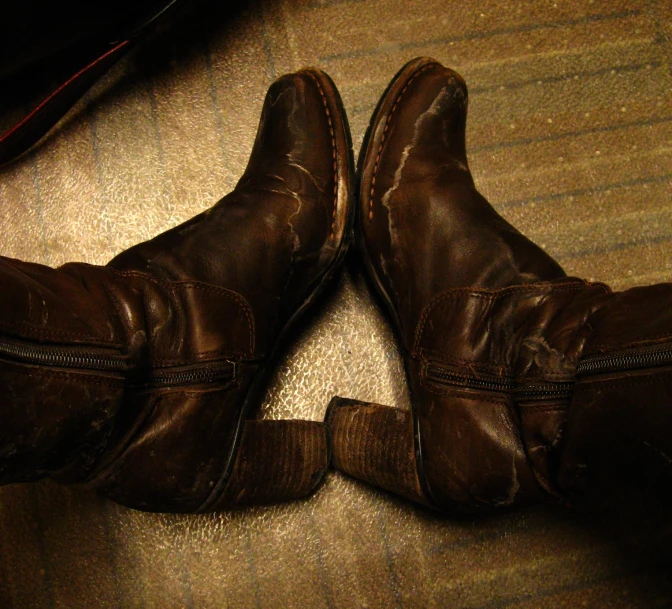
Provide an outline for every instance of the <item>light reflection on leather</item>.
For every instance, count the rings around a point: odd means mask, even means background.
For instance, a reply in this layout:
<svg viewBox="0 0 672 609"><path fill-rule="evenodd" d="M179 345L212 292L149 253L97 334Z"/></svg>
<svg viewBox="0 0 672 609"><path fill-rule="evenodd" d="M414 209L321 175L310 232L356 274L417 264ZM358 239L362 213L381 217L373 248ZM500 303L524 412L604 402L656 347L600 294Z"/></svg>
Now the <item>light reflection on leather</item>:
<svg viewBox="0 0 672 609"><path fill-rule="evenodd" d="M375 104L394 72L413 56L428 54L459 70L470 84L469 161L480 190L516 227L555 256L569 274L605 281L615 289L672 280L669 252L672 158L664 146L669 136L672 95L664 57L670 46L654 43L671 14L663 2L653 8L608 2L537 5L426 3L404 1L292 3L280 0L263 4L263 11L244 14L228 25L207 25L208 57L201 39L166 53L163 65L138 68L137 58L128 57L87 96L35 152L0 170L0 221L3 255L54 265L75 259L101 264L119 252L202 211L232 189L244 169L251 148L263 97L273 76L313 63L328 71L342 92L357 152ZM333 473L314 497L294 504L203 516L156 515L130 511L83 491L50 483L0 488L0 606L16 606L299 607L478 606L499 600L520 608L569 599L570 604L650 606L664 594L666 575L638 574L625 557L634 548L652 555L670 545L671 530L643 536L628 530L629 544L609 541L543 508L471 523L447 521ZM332 394L409 407L402 364L390 329L361 276L346 276L282 358L263 407L264 416L321 419Z"/></svg>

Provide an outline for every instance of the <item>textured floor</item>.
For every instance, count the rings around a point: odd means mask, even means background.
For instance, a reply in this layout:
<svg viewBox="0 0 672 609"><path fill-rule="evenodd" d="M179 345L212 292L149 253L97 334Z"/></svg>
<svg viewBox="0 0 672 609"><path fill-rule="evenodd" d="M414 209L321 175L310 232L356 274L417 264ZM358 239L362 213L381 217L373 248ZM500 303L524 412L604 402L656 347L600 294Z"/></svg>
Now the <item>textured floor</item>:
<svg viewBox="0 0 672 609"><path fill-rule="evenodd" d="M479 188L508 219L558 258L569 273L609 282L616 288L672 280L672 3L639 0L473 1L466 3L432 0L269 0L251 5L227 21L216 11L117 66L33 153L0 170L1 254L54 265L75 259L101 264L118 252L204 210L233 187L245 167L266 88L275 76L311 64L327 70L341 89L357 151L377 99L400 66L416 55L430 55L461 72L470 86L469 159ZM300 503L228 514L187 517L143 514L121 508L92 494L47 483L0 488L0 607L410 607L598 607L672 607L672 527L629 518L592 520L544 507L472 523L444 520L333 473L315 496ZM401 362L391 333L363 281L354 259L332 294L287 352L266 399L262 416L321 419L333 393L408 407Z"/></svg>

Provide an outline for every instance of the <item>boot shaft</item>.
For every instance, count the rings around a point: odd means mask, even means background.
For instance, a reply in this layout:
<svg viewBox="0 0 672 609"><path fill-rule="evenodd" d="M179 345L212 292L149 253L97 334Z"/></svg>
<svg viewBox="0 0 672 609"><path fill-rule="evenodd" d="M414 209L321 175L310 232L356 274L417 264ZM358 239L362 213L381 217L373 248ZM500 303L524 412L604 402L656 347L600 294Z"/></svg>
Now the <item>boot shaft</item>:
<svg viewBox="0 0 672 609"><path fill-rule="evenodd" d="M393 452L376 448L382 441L375 427L385 428L395 416L382 406L338 402L329 416L335 434L334 463L349 473L418 500L415 482L408 474L409 467L416 472L423 502L453 514L478 513L577 495L581 477L594 476L616 483L630 452L617 446L633 444L627 420L638 417L639 442L663 464L669 452L665 438L672 436L667 413L670 405L669 344L672 333L671 284L613 294L607 286L569 277L551 257L504 221L476 190L466 162L464 130L466 125L466 86L461 76L426 57L409 62L395 77L376 109L362 154L358 236L363 262L401 337L413 407L411 425L401 412ZM609 361L615 353L619 362L636 361L632 369L592 369L596 361ZM369 447L371 461L355 458L356 446ZM394 472L384 476L384 463ZM650 409L645 418L636 411Z"/></svg>
<svg viewBox="0 0 672 609"><path fill-rule="evenodd" d="M34 480L47 475L62 481L87 484L123 504L145 510L190 512L300 496L316 486L326 467L326 438L322 424L302 421L245 422L254 414L269 364L295 320L311 305L343 261L353 220L351 197L352 161L347 125L338 93L330 79L318 70L309 69L280 78L269 88L249 166L234 191L209 210L179 226L118 255L104 268L74 262L57 269L0 258L0 419L0 483ZM286 451L275 456L263 447Z"/></svg>

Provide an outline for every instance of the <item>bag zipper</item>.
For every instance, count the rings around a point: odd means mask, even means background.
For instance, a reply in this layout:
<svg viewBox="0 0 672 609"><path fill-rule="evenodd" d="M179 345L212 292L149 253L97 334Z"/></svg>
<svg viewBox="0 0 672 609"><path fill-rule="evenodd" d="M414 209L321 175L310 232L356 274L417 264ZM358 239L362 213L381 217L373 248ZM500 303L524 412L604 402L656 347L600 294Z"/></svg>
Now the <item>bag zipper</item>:
<svg viewBox="0 0 672 609"><path fill-rule="evenodd" d="M661 366L672 363L672 345L667 345L653 347L646 349L631 350L613 354L599 355L590 356L580 361L577 367L577 375L590 375L636 369Z"/></svg>

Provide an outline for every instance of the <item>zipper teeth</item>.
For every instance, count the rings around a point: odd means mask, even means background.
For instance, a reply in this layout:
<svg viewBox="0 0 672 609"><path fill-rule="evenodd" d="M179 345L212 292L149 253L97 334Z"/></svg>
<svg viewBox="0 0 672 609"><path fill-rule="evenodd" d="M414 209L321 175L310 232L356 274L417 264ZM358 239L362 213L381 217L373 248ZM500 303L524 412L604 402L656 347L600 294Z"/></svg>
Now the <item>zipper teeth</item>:
<svg viewBox="0 0 672 609"><path fill-rule="evenodd" d="M502 393L513 392L518 399L531 398L549 399L570 397L574 383L570 382L524 385L520 385L511 379L499 381L463 377L435 366L428 366L427 371L427 377L441 383L470 388L487 390Z"/></svg>
<svg viewBox="0 0 672 609"><path fill-rule="evenodd" d="M165 387L184 384L193 384L209 382L226 379L232 380L235 376L235 364L227 361L225 365L214 368L203 368L180 372L162 372L153 377L149 378L143 385L153 387Z"/></svg>
<svg viewBox="0 0 672 609"><path fill-rule="evenodd" d="M435 366L429 366L427 369L427 376L432 379L447 384L477 388L481 388L501 392L512 391L515 386L514 382L510 380L497 381L474 378L469 378L452 373Z"/></svg>
<svg viewBox="0 0 672 609"><path fill-rule="evenodd" d="M128 368L128 361L124 356L104 355L81 351L75 349L69 350L50 347L28 346L19 344L0 341L0 354L33 363L49 365L57 367L103 370L124 370ZM228 361L215 367L194 369L176 372L162 371L149 378L143 385L153 387L165 387L183 384L193 384L223 379L235 379L236 369L235 363Z"/></svg>
<svg viewBox="0 0 672 609"><path fill-rule="evenodd" d="M621 369L633 369L643 367L661 365L672 362L672 347L667 347L663 349L641 353L627 353L616 355L593 356L581 361L577 367L577 374L585 374L615 371Z"/></svg>
<svg viewBox="0 0 672 609"><path fill-rule="evenodd" d="M13 343L0 343L0 354L8 355L15 358L60 367L74 367L91 369L114 370L121 370L127 367L126 357L120 355L115 357L111 355L107 356L93 354L75 350L67 350L49 347L26 346Z"/></svg>
<svg viewBox="0 0 672 609"><path fill-rule="evenodd" d="M522 399L545 398L549 399L556 398L567 398L571 396L574 386L574 382L560 382L556 383L541 384L517 387L515 392L518 399Z"/></svg>
<svg viewBox="0 0 672 609"><path fill-rule="evenodd" d="M442 383L478 389L483 389L503 393L513 391L518 398L544 398L567 397L571 395L573 387L573 382L567 382L540 384L526 386L517 385L513 380L506 380L498 381L464 377L435 365L427 367L427 377ZM591 374L656 366L672 363L672 347L667 346L661 349L636 353L632 352L613 355L593 356L579 362L576 371L576 375Z"/></svg>

